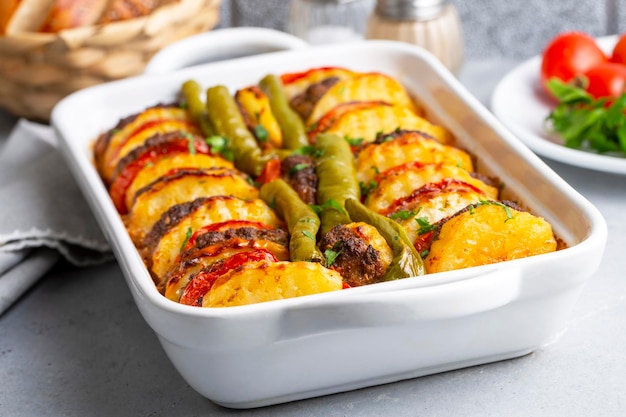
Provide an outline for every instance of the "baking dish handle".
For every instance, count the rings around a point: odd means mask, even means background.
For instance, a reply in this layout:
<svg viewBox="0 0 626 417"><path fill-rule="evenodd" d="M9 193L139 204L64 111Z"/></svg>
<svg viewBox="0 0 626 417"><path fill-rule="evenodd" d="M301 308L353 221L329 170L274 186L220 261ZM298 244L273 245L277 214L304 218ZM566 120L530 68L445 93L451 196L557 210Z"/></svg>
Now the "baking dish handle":
<svg viewBox="0 0 626 417"><path fill-rule="evenodd" d="M300 305L285 311L280 322L279 339L284 340L321 333L349 330L366 327L379 327L408 324L413 322L436 321L459 318L472 315L502 307L518 297L521 284L521 270L505 268L492 271L483 275L449 283L412 289L362 294L318 301Z"/></svg>
<svg viewBox="0 0 626 417"><path fill-rule="evenodd" d="M240 27L215 30L191 36L176 42L164 48L154 55L145 68L144 74L164 74L193 65L258 54L278 51L304 48L308 46L306 42L292 35L272 29L249 27Z"/></svg>

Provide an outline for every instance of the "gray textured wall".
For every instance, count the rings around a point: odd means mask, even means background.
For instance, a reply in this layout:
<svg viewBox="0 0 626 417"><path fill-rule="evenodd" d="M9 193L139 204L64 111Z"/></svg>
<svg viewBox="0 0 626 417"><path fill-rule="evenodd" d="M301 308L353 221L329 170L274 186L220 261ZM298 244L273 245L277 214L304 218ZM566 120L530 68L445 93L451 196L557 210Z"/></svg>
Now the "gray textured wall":
<svg viewBox="0 0 626 417"><path fill-rule="evenodd" d="M626 0L451 0L456 6L461 17L465 38L466 54L467 58L511 57L520 58L534 55L541 51L549 39L558 33L567 30L580 30L598 36L626 31L626 19L620 20L620 16L626 17ZM222 10L223 16L220 26L259 26L285 30L288 16L289 0L223 0Z"/></svg>

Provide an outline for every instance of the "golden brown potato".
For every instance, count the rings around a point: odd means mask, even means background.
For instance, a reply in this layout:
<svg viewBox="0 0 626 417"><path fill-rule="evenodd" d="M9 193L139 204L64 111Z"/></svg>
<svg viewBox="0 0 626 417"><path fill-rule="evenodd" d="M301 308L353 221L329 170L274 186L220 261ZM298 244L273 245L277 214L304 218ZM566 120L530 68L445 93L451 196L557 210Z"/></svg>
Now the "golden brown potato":
<svg viewBox="0 0 626 417"><path fill-rule="evenodd" d="M194 204L193 209L175 222L172 222L167 214L176 212L182 205L175 206L169 209L155 225L146 239L148 263L154 276L160 279L167 273L176 260L184 246L185 240L189 239L194 231L211 224L232 220L243 220L259 222L272 227L283 227L283 223L269 206L259 199L245 200L233 197L217 196L196 200L200 204Z"/></svg>
<svg viewBox="0 0 626 417"><path fill-rule="evenodd" d="M142 188L159 178L174 170L187 168L208 169L213 169L216 174L222 171L235 169L233 163L219 156L196 153L196 154L183 153L181 154L175 154L168 158L161 159L153 164L145 165L140 171L130 185L125 196L126 207L132 207L136 193Z"/></svg>
<svg viewBox="0 0 626 417"><path fill-rule="evenodd" d="M148 123L142 126L134 132L130 134L114 153L110 154L110 159L106 161L103 170L104 174L111 177L115 168L120 160L134 149L144 144L148 139L157 134L162 133L175 132L179 131L197 135L201 134L195 123L188 120L164 120Z"/></svg>
<svg viewBox="0 0 626 417"><path fill-rule="evenodd" d="M169 106L156 106L145 110L137 114L128 117L120 121L116 127L100 137L96 145L95 154L97 167L101 175L109 182L112 176L112 169L116 166L110 162L119 152L121 148L132 135L139 132L145 127L149 127L157 123L165 121L174 121L189 122L191 121L186 111L177 107Z"/></svg>
<svg viewBox="0 0 626 417"><path fill-rule="evenodd" d="M299 94L303 93L310 86L329 78L337 78L340 80L352 77L357 73L343 68L335 67L323 67L321 68L315 68L301 72L293 73L287 73L280 76L281 81L283 84L285 92L289 100Z"/></svg>
<svg viewBox="0 0 626 417"><path fill-rule="evenodd" d="M467 183L456 181L444 181L437 184L428 184L413 192L408 198L399 201L381 213L394 219L401 224L412 242L416 240L425 225L432 225L447 217L451 216L471 204L479 202L488 198L485 193Z"/></svg>
<svg viewBox="0 0 626 417"><path fill-rule="evenodd" d="M305 262L260 262L248 264L227 273L216 280L207 296L203 300L203 307L221 307L236 306L270 301L339 290L343 288L342 278L340 274L317 263Z"/></svg>
<svg viewBox="0 0 626 417"><path fill-rule="evenodd" d="M242 109L247 123L252 129L259 142L267 141L276 148L281 148L283 143L283 137L281 129L272 111L268 97L258 86L252 86L237 91L235 97L237 102ZM267 133L267 138L257 137L259 136L254 127L260 125Z"/></svg>
<svg viewBox="0 0 626 417"><path fill-rule="evenodd" d="M382 101L400 107L404 107L413 112L417 111L415 105L402 85L397 81L391 77L380 73L363 73L342 80L333 85L319 100L315 105L307 121L307 125L311 126L325 114L339 104L354 101Z"/></svg>
<svg viewBox="0 0 626 417"><path fill-rule="evenodd" d="M433 183L438 183L446 179L453 179L465 182L474 186L485 193L490 199L497 199L498 195L498 189L489 185L482 181L473 177L465 169L452 165L434 164L409 163L391 169L382 173L377 177L378 187L369 194L366 201L366 205L371 209L377 212L382 212L399 199L405 198L413 192L426 184Z"/></svg>
<svg viewBox="0 0 626 417"><path fill-rule="evenodd" d="M393 167L414 161L425 163L442 163L459 166L467 171L473 171L473 165L470 155L461 149L450 146L444 145L418 131L401 131L387 136L390 140L374 145L369 145L360 151L356 160L357 180L367 183L376 176L376 171L371 167L376 167L379 172L383 172Z"/></svg>
<svg viewBox="0 0 626 417"><path fill-rule="evenodd" d="M325 132L352 139L362 139L364 143L374 142L379 132L386 133L391 133L397 130L415 130L423 132L444 144L450 144L453 140L451 134L445 128L433 124L427 120L417 115L407 107L380 104L375 106L364 108L359 108L345 113L335 119Z"/></svg>
<svg viewBox="0 0 626 417"><path fill-rule="evenodd" d="M242 253L249 253L261 249L266 249L272 252L270 249L276 249L278 245L265 241L246 241L239 239L236 241L226 242L224 244L207 247L199 251L195 251L178 264L165 276L161 285L163 294L169 299L178 302L184 290L194 276L202 271L210 271L213 265L218 262L232 257L237 254ZM288 250L284 247L282 247L282 253ZM283 256L280 260L286 260Z"/></svg>
<svg viewBox="0 0 626 417"><path fill-rule="evenodd" d="M478 205L455 216L443 224L437 238L433 241L428 255L425 259L425 266L427 273L441 272L517 259L555 251L558 246L550 224L543 219L526 212L520 211L496 202Z"/></svg>
<svg viewBox="0 0 626 417"><path fill-rule="evenodd" d="M248 182L246 177L237 171L225 169L187 169L183 168L162 176L138 191L125 219L125 223L134 242L141 242L154 224L169 207L196 199L200 197L207 197L223 195L247 199L258 198L258 190Z"/></svg>

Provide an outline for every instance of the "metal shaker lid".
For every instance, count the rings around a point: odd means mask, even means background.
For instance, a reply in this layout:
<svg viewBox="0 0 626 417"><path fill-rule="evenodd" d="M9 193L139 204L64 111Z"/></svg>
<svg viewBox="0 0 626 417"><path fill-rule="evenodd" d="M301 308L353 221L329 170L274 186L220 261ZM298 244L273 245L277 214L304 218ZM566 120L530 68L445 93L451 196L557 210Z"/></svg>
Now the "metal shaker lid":
<svg viewBox="0 0 626 417"><path fill-rule="evenodd" d="M429 20L437 17L442 13L447 0L377 0L376 12L383 17L394 20Z"/></svg>

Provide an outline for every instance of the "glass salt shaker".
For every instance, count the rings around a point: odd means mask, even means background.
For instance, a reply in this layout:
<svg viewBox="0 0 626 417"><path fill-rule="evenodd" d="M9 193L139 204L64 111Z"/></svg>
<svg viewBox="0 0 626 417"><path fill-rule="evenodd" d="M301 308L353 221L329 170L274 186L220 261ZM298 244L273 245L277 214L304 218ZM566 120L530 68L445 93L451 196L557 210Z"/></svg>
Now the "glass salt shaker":
<svg viewBox="0 0 626 417"><path fill-rule="evenodd" d="M455 7L446 0L377 0L375 11L369 18L366 37L370 39L382 39L403 41L421 46L433 53L451 72L458 73L462 64L464 55L464 44L460 19Z"/></svg>
<svg viewBox="0 0 626 417"><path fill-rule="evenodd" d="M288 31L314 45L360 40L364 38L366 30L367 20L375 5L375 0L292 0L290 4Z"/></svg>

